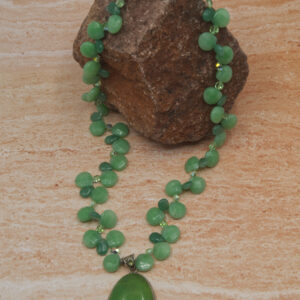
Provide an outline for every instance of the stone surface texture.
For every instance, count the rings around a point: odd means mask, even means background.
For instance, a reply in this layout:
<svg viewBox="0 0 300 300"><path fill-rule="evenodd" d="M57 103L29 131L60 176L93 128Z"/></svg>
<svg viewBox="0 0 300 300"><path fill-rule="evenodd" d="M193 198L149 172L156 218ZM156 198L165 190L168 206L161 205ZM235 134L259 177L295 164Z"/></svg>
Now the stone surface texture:
<svg viewBox="0 0 300 300"><path fill-rule="evenodd" d="M201 51L197 41L200 33L209 31L210 25L202 20L202 13L205 5L202 0L191 1L187 0L129 0L123 10L124 25L122 31L116 36L110 35L104 40L105 50L102 55L103 66L110 71L111 76L108 80L104 80L104 88L108 95L108 103L120 111L130 125L140 133L145 136L165 144L174 144L198 141L208 134L213 125L210 120L209 115L212 107L204 102L202 97L204 89L215 84L216 62L214 53ZM218 35L220 45L229 45L234 49L235 58L231 64L234 75L232 80L226 86L223 93L229 97L225 108L228 112L235 99L244 86L248 75L247 57L241 49L237 41L227 29L221 29ZM74 43L74 58L83 66L87 59L82 56L79 50L81 43L89 39L86 32L88 24L94 20L104 22L108 16L106 7L110 0L95 0L87 16L83 22Z"/></svg>
<svg viewBox="0 0 300 300"><path fill-rule="evenodd" d="M181 199L188 209L183 220L169 222L180 226L182 236L172 247L172 254L166 261L157 262L152 271L144 275L151 284L159 300L300 300L300 250L299 246L300 228L300 108L299 99L300 57L298 33L300 4L298 0L216 0L215 7L228 7L232 17L230 29L248 55L250 72L247 84L231 110L239 117L239 125L228 134L228 139L220 151L220 162L216 167L200 173L207 182L207 188L202 195L185 194ZM81 81L81 70L72 57L72 45L77 31L91 4L92 0L2 0L0 4L0 131L0 300L106 300L117 281L127 272L123 269L113 274L107 274L102 267L102 258L80 244L84 231L94 227L87 224L80 224L76 218L77 210L90 203L80 197L74 183L75 176L82 170L97 174L99 162L108 160L110 147L105 145L102 138L93 138L89 132L90 116L95 106L81 101L80 96L87 88ZM124 232L126 240L121 249L121 256L143 252L149 247L148 234L159 229L148 226L144 218L147 210L155 205L159 199L164 197L164 186L171 179L187 180L187 176L183 169L186 159L193 155L200 156L204 154L211 139L198 143L172 147L153 142L132 130L129 138L132 148L128 155L129 167L119 174L119 182L115 188L109 190L110 198L104 205L97 208L98 213L112 208L120 218L116 229ZM118 112L107 117L110 124L125 120Z"/></svg>

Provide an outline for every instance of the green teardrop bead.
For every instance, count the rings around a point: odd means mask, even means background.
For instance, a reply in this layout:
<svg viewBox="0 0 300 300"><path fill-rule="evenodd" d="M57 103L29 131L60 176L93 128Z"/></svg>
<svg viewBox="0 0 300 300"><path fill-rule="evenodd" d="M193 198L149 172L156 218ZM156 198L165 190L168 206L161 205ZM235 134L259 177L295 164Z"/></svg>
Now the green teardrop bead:
<svg viewBox="0 0 300 300"><path fill-rule="evenodd" d="M137 273L130 273L121 278L116 284L113 289L110 295L108 300L154 300L155 298L153 291L149 283L145 278L145 277Z"/></svg>

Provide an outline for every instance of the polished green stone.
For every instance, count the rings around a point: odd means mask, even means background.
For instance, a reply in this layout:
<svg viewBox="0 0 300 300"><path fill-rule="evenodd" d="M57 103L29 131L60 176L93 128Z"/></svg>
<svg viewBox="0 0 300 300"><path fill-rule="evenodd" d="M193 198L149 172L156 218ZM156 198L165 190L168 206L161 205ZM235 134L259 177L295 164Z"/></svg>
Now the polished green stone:
<svg viewBox="0 0 300 300"><path fill-rule="evenodd" d="M217 72L216 75L217 80L222 81L220 82L226 83L230 81L232 77L232 68L230 66L224 65L226 66L222 66Z"/></svg>
<svg viewBox="0 0 300 300"><path fill-rule="evenodd" d="M228 46L224 46L223 49L223 53L222 55L218 54L216 55L216 59L222 64L226 65L230 63L232 60L234 56L234 54L232 48Z"/></svg>
<svg viewBox="0 0 300 300"><path fill-rule="evenodd" d="M106 126L104 122L105 121L100 120L99 121L93 122L91 123L90 128L89 128L92 135L95 136L100 136L104 134L106 130Z"/></svg>
<svg viewBox="0 0 300 300"><path fill-rule="evenodd" d="M224 145L224 144L226 140L226 133L225 131L215 136L214 141L216 147L219 148Z"/></svg>
<svg viewBox="0 0 300 300"><path fill-rule="evenodd" d="M183 203L175 201L176 202L172 202L169 207L169 212L170 216L174 219L180 219L184 217L186 213L186 207Z"/></svg>
<svg viewBox="0 0 300 300"><path fill-rule="evenodd" d="M169 244L166 242L162 242L154 244L153 251L153 255L157 260L161 261L166 259L170 256L171 252L171 248Z"/></svg>
<svg viewBox="0 0 300 300"><path fill-rule="evenodd" d="M115 155L111 157L110 162L110 163L114 170L120 171L124 170L127 166L128 162L127 158L123 155L119 154L121 155Z"/></svg>
<svg viewBox="0 0 300 300"><path fill-rule="evenodd" d="M77 187L82 188L87 186L91 186L93 183L93 177L90 173L86 172L80 172L82 173L78 174L75 180L75 183Z"/></svg>
<svg viewBox="0 0 300 300"><path fill-rule="evenodd" d="M156 300L152 289L148 281L143 276L138 273L130 273L121 278L116 284L113 289L110 295L108 300Z"/></svg>
<svg viewBox="0 0 300 300"><path fill-rule="evenodd" d="M121 138L117 140L112 144L112 146L113 150L119 154L126 154L128 153L130 149L130 145L128 141L122 138Z"/></svg>
<svg viewBox="0 0 300 300"><path fill-rule="evenodd" d="M169 196L171 197L176 195L180 195L182 192L182 187L180 181L176 180L172 180L168 182L165 188L165 193Z"/></svg>
<svg viewBox="0 0 300 300"><path fill-rule="evenodd" d="M116 226L117 222L117 215L111 210L105 210L101 215L101 225L106 229L110 229Z"/></svg>
<svg viewBox="0 0 300 300"><path fill-rule="evenodd" d="M95 44L91 42L84 42L80 47L80 51L82 55L88 58L93 58L97 56L97 50Z"/></svg>
<svg viewBox="0 0 300 300"><path fill-rule="evenodd" d="M219 106L214 107L211 111L210 116L211 121L215 124L217 124L221 122L224 116L225 110L224 112L224 108Z"/></svg>
<svg viewBox="0 0 300 300"><path fill-rule="evenodd" d="M230 17L229 13L226 9L222 8L220 8L215 12L213 17L212 20L213 24L217 25L218 27L222 28L226 27L229 23L230 21Z"/></svg>
<svg viewBox="0 0 300 300"><path fill-rule="evenodd" d="M149 239L151 242L155 244L156 243L165 242L165 240L160 233L154 232L150 234Z"/></svg>
<svg viewBox="0 0 300 300"><path fill-rule="evenodd" d="M209 51L213 49L215 47L217 40L217 39L213 34L209 32L205 32L200 35L198 39L198 44L201 49L205 51Z"/></svg>
<svg viewBox="0 0 300 300"><path fill-rule="evenodd" d="M213 105L217 103L221 98L222 97L222 93L217 89L214 87L210 87L206 88L203 95L204 101L208 104Z"/></svg>
<svg viewBox="0 0 300 300"><path fill-rule="evenodd" d="M146 219L149 224L153 226L157 226L158 225L164 220L165 216L165 213L164 215L163 211L156 207L154 207L149 209L146 215Z"/></svg>
<svg viewBox="0 0 300 300"><path fill-rule="evenodd" d="M110 248L117 248L121 246L124 242L125 241L125 237L124 237L123 233L117 230L112 230L106 235L106 239L108 244Z"/></svg>
<svg viewBox="0 0 300 300"><path fill-rule="evenodd" d="M107 202L109 195L107 189L105 187L99 186L94 189L91 194L91 198L94 202L98 204L102 204L106 202Z"/></svg>
<svg viewBox="0 0 300 300"><path fill-rule="evenodd" d="M169 201L167 199L163 198L164 199L160 199L158 202L158 206L160 210L161 209L163 211L164 211L168 210L169 206Z"/></svg>
<svg viewBox="0 0 300 300"><path fill-rule="evenodd" d="M162 230L162 235L165 240L169 243L174 243L178 240L180 236L180 232L179 228L175 225L166 225L168 226L164 226Z"/></svg>
<svg viewBox="0 0 300 300"><path fill-rule="evenodd" d="M153 257L149 254L142 254L138 255L135 261L135 265L137 270L143 272L149 271L153 267L154 263L154 261Z"/></svg>
<svg viewBox="0 0 300 300"><path fill-rule="evenodd" d="M108 251L109 247L107 241L105 239L101 239L98 243L96 247L96 250L98 254L102 256L106 255L106 254Z"/></svg>
<svg viewBox="0 0 300 300"><path fill-rule="evenodd" d="M129 129L127 125L121 122L120 122L116 124L112 127L112 131L111 129L113 135L120 137L126 137L128 135L129 131Z"/></svg>
<svg viewBox="0 0 300 300"><path fill-rule="evenodd" d="M103 38L104 36L104 25L98 22L94 21L90 22L87 29L87 32L90 38L95 39L93 40L98 40Z"/></svg>
<svg viewBox="0 0 300 300"><path fill-rule="evenodd" d="M77 214L78 220L81 222L88 222L92 220L91 213L94 212L94 208L90 206L86 207L84 207L79 210Z"/></svg>
<svg viewBox="0 0 300 300"><path fill-rule="evenodd" d="M83 244L88 248L95 248L98 243L101 239L101 237L99 233L97 231L93 230L89 230L85 232L83 238Z"/></svg>
<svg viewBox="0 0 300 300"><path fill-rule="evenodd" d="M217 150L210 150L206 152L205 157L207 161L207 166L211 168L212 167L216 166L219 160L219 154Z"/></svg>
<svg viewBox="0 0 300 300"><path fill-rule="evenodd" d="M223 128L228 130L232 129L236 126L237 122L237 118L236 115L232 114L227 114L222 121L221 124Z"/></svg>
<svg viewBox="0 0 300 300"><path fill-rule="evenodd" d="M117 183L118 179L118 178L117 174L113 171L105 171L100 175L101 183L106 187L112 187Z"/></svg>
<svg viewBox="0 0 300 300"><path fill-rule="evenodd" d="M110 273L116 272L119 268L120 264L120 258L118 254L110 254L106 256L103 261L103 266L106 271Z"/></svg>
<svg viewBox="0 0 300 300"><path fill-rule="evenodd" d="M202 177L194 176L191 181L192 181L192 184L190 189L193 194L198 194L202 193L205 188L206 184L205 180Z"/></svg>
<svg viewBox="0 0 300 300"><path fill-rule="evenodd" d="M119 32L122 26L122 17L118 15L113 15L109 17L107 24L108 31L112 34L115 34Z"/></svg>
<svg viewBox="0 0 300 300"><path fill-rule="evenodd" d="M99 63L92 60L90 61L89 61L84 65L83 70L86 75L89 75L94 76L98 75L98 73L100 69L100 65Z"/></svg>

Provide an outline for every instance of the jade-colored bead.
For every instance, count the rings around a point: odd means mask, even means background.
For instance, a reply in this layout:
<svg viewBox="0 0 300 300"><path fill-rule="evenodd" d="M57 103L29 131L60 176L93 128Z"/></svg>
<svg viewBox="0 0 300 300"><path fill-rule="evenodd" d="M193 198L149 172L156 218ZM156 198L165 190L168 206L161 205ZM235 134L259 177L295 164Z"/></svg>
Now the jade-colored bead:
<svg viewBox="0 0 300 300"><path fill-rule="evenodd" d="M224 144L226 140L226 133L225 131L215 136L214 141L216 148L219 148L224 145Z"/></svg>
<svg viewBox="0 0 300 300"><path fill-rule="evenodd" d="M207 161L207 167L211 167L209 168L216 166L219 160L219 154L217 150L210 150L206 152L205 157Z"/></svg>
<svg viewBox="0 0 300 300"><path fill-rule="evenodd" d="M117 222L117 215L111 210L105 210L101 215L101 225L106 229L110 229L116 226Z"/></svg>
<svg viewBox="0 0 300 300"><path fill-rule="evenodd" d="M91 186L93 183L93 177L90 173L86 172L80 172L82 173L78 174L75 180L75 183L77 187L82 188L87 186Z"/></svg>
<svg viewBox="0 0 300 300"><path fill-rule="evenodd" d="M119 139L119 137L115 135L110 135L105 138L105 143L109 145L113 144L115 141Z"/></svg>
<svg viewBox="0 0 300 300"><path fill-rule="evenodd" d="M87 97L87 101L90 102L97 100L98 97L100 93L100 91L99 87L95 87L93 88L88 92Z"/></svg>
<svg viewBox="0 0 300 300"><path fill-rule="evenodd" d="M122 17L118 15L113 15L109 17L107 24L108 31L112 34L115 34L119 32L122 26Z"/></svg>
<svg viewBox="0 0 300 300"><path fill-rule="evenodd" d="M217 72L216 75L217 80L222 81L220 82L226 83L230 81L232 77L232 68L230 66L224 65L226 66L222 66Z"/></svg>
<svg viewBox="0 0 300 300"><path fill-rule="evenodd" d="M171 252L171 248L169 244L166 242L160 242L162 243L158 243L154 244L153 251L153 255L157 260L161 261L166 259L170 256Z"/></svg>
<svg viewBox="0 0 300 300"><path fill-rule="evenodd" d="M100 65L99 63L92 60L90 61L89 61L84 65L83 70L86 75L94 76L98 75L98 73L100 69Z"/></svg>
<svg viewBox="0 0 300 300"><path fill-rule="evenodd" d="M85 84L97 84L95 83L99 82L100 78L99 76L94 76L88 75L84 73L83 74L82 79Z"/></svg>
<svg viewBox="0 0 300 300"><path fill-rule="evenodd" d="M213 24L221 28L222 28L226 27L229 23L230 21L230 17L229 13L226 9L222 8L220 8L215 12L212 20Z"/></svg>
<svg viewBox="0 0 300 300"><path fill-rule="evenodd" d="M185 171L188 173L195 171L197 171L199 168L199 159L197 157L193 156L194 157L189 158L186 163L185 166Z"/></svg>
<svg viewBox="0 0 300 300"><path fill-rule="evenodd" d="M179 228L175 225L166 225L168 226L164 226L162 230L162 235L165 240L169 243L174 243L178 240L180 236L180 232Z"/></svg>
<svg viewBox="0 0 300 300"><path fill-rule="evenodd" d="M103 266L106 271L110 273L116 272L119 268L120 264L120 258L118 254L110 254L106 256L103 261Z"/></svg>
<svg viewBox="0 0 300 300"><path fill-rule="evenodd" d="M94 208L90 206L88 207L84 207L79 210L77 214L78 220L81 222L88 222L92 220L91 213L94 212Z"/></svg>
<svg viewBox="0 0 300 300"><path fill-rule="evenodd" d="M154 260L153 257L149 254L141 254L139 255L138 255L135 261L135 265L137 270L141 272L145 272L151 270L154 264Z"/></svg>
<svg viewBox="0 0 300 300"><path fill-rule="evenodd" d="M184 217L186 213L186 207L183 203L175 201L176 202L172 202L169 207L169 212L170 216L174 219L180 219Z"/></svg>
<svg viewBox="0 0 300 300"><path fill-rule="evenodd" d="M167 211L169 208L169 201L167 199L163 198L162 200L161 198L158 202L158 205L159 209L163 211Z"/></svg>
<svg viewBox="0 0 300 300"><path fill-rule="evenodd" d="M97 231L93 230L89 230L85 232L83 238L83 244L88 248L95 248L100 240L101 240L101 236L100 235Z"/></svg>
<svg viewBox="0 0 300 300"><path fill-rule="evenodd" d="M236 115L232 114L227 114L222 121L221 124L223 128L228 130L232 129L236 126L237 122L237 118Z"/></svg>
<svg viewBox="0 0 300 300"><path fill-rule="evenodd" d="M104 45L102 41L100 40L96 40L95 42L95 46L98 54L101 54L102 53L104 49Z"/></svg>
<svg viewBox="0 0 300 300"><path fill-rule="evenodd" d="M105 187L99 186L94 189L91 194L91 198L94 202L98 204L102 204L108 201L108 196L109 196L107 191Z"/></svg>
<svg viewBox="0 0 300 300"><path fill-rule="evenodd" d="M120 171L124 170L127 166L128 162L127 158L123 155L115 155L111 157L110 162L110 163L114 170Z"/></svg>
<svg viewBox="0 0 300 300"><path fill-rule="evenodd" d="M155 207L149 209L146 215L146 219L149 224L153 226L157 226L158 225L164 220L165 216L165 214L159 208Z"/></svg>
<svg viewBox="0 0 300 300"><path fill-rule="evenodd" d="M117 140L112 144L112 146L113 150L119 154L126 154L128 153L130 149L130 145L128 141L122 138L121 138Z"/></svg>
<svg viewBox="0 0 300 300"><path fill-rule="evenodd" d="M89 129L90 129L91 134L94 136L100 136L104 134L106 130L106 126L104 122L101 119L100 121L92 122Z"/></svg>
<svg viewBox="0 0 300 300"><path fill-rule="evenodd" d="M110 163L106 162L102 162L99 166L99 170L103 172L109 171L113 170L113 169Z"/></svg>
<svg viewBox="0 0 300 300"><path fill-rule="evenodd" d="M232 48L228 46L224 46L223 49L223 55L216 54L216 58L221 64L226 65L230 63L233 59L234 55Z"/></svg>
<svg viewBox="0 0 300 300"><path fill-rule="evenodd" d="M109 246L109 248L117 248L121 246L124 242L125 241L125 237L124 237L123 233L117 230L112 230L106 235L106 239Z"/></svg>
<svg viewBox="0 0 300 300"><path fill-rule="evenodd" d="M109 248L108 245L107 241L105 239L101 239L97 245L96 248L97 253L102 256L106 255L108 251Z"/></svg>
<svg viewBox="0 0 300 300"><path fill-rule="evenodd" d="M93 21L88 25L87 32L90 38L95 39L93 40L98 40L103 38L104 36L104 25L99 23L100 22Z"/></svg>
<svg viewBox="0 0 300 300"><path fill-rule="evenodd" d="M191 187L190 189L193 194L199 194L203 192L206 186L206 184L205 180L201 177L196 176L191 179L192 183Z"/></svg>
<svg viewBox="0 0 300 300"><path fill-rule="evenodd" d="M86 186L82 188L81 188L80 192L80 196L83 198L88 198L91 194L94 188L92 185L90 186Z"/></svg>
<svg viewBox="0 0 300 300"><path fill-rule="evenodd" d="M180 181L176 180L172 180L168 182L165 188L165 192L168 196L172 197L173 196L178 195L182 193L182 187Z"/></svg>
<svg viewBox="0 0 300 300"><path fill-rule="evenodd" d="M156 232L154 232L150 234L149 238L150 242L154 243L152 244L163 242L165 242L165 240L161 234Z"/></svg>
<svg viewBox="0 0 300 300"><path fill-rule="evenodd" d="M217 89L214 87L210 87L206 88L203 95L204 101L208 104L213 105L217 103L221 98L222 97L222 93Z"/></svg>
<svg viewBox="0 0 300 300"><path fill-rule="evenodd" d="M97 105L97 109L99 113L100 113L104 116L108 115L109 111L109 110L105 104L101 103L102 104Z"/></svg>
<svg viewBox="0 0 300 300"><path fill-rule="evenodd" d="M120 122L116 124L112 127L112 134L119 137L126 137L128 135L129 131L129 129L127 125L123 123Z"/></svg>
<svg viewBox="0 0 300 300"><path fill-rule="evenodd" d="M104 171L100 176L101 183L106 187L112 187L117 183L118 179L118 178L117 174L113 171Z"/></svg>
<svg viewBox="0 0 300 300"><path fill-rule="evenodd" d="M215 11L213 8L206 8L203 13L202 16L203 20L206 22L211 22L213 18Z"/></svg>
<svg viewBox="0 0 300 300"><path fill-rule="evenodd" d="M219 106L214 107L211 111L210 116L211 121L215 124L217 124L221 122L224 116L225 110L224 112L224 108Z"/></svg>
<svg viewBox="0 0 300 300"><path fill-rule="evenodd" d="M88 58L93 58L97 56L97 52L95 44L91 42L84 42L80 47L80 51L82 55Z"/></svg>
<svg viewBox="0 0 300 300"><path fill-rule="evenodd" d="M198 44L201 49L205 51L209 51L213 49L216 44L217 40L217 39L212 33L206 32L200 35L198 40Z"/></svg>

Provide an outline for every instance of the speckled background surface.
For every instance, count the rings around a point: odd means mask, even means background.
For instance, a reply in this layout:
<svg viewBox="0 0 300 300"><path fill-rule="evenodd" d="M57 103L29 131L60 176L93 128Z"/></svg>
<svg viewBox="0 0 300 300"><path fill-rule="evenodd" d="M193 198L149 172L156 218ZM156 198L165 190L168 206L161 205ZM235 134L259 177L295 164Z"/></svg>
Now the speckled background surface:
<svg viewBox="0 0 300 300"><path fill-rule="evenodd" d="M216 1L216 7L227 6L232 16L230 29L248 55L250 67L250 75L246 87L233 108L239 119L239 124L229 135L226 143L220 151L221 160L217 167L203 172L208 185L204 194L196 196L187 194L182 198L188 209L188 214L179 224L183 236L173 248L172 257L156 266L147 276L156 291L158 300L277 299L300 299L300 123L299 80L300 76L299 25L300 3L296 0ZM81 82L81 70L72 58L72 43L80 24L93 1L35 0L0 0L0 83L1 91L0 127L0 299L106 299L113 285L126 271L122 270L114 274L106 274L101 267L101 258L81 245L82 234L90 226L79 224L76 218L77 210L88 203L79 197L73 181L78 172L84 169L96 174L98 163L107 159L110 148L88 134L89 117L94 107L81 101L80 96L86 87ZM130 166L120 174L120 182L110 193L110 199L102 209L114 209L119 215L119 229L125 232L127 240L121 250L123 254L138 253L149 247L147 236L154 230L146 224L144 217L146 210L162 197L165 183L172 178L186 180L183 168L186 159L193 155L202 156L210 141L169 149L149 141L132 131L129 140L133 147L128 156ZM123 118L119 114L109 116L112 123Z"/></svg>

